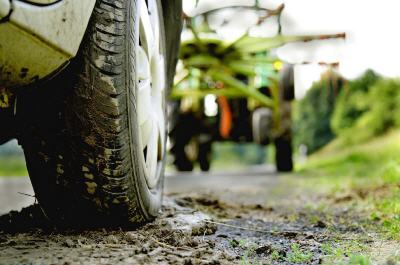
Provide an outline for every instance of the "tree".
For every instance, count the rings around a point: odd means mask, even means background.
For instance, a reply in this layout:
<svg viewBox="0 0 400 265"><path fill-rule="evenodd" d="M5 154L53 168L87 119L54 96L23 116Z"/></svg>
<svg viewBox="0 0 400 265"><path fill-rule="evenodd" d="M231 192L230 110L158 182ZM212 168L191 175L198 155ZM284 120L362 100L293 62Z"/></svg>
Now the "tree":
<svg viewBox="0 0 400 265"><path fill-rule="evenodd" d="M362 116L369 108L368 93L370 89L377 81L381 79L379 75L372 70L367 70L358 78L354 80L348 82L344 87L340 93L336 103L335 109L332 117L331 126L335 134L339 135L349 128L353 127L358 118Z"/></svg>
<svg viewBox="0 0 400 265"><path fill-rule="evenodd" d="M342 88L344 81L342 77L333 70L329 70L321 76L321 80L313 84L313 85L304 98L297 103L294 119L295 142L296 146L303 144L307 146L309 153L314 152L323 146L334 138L334 134L331 128L331 118L335 105L336 99Z"/></svg>

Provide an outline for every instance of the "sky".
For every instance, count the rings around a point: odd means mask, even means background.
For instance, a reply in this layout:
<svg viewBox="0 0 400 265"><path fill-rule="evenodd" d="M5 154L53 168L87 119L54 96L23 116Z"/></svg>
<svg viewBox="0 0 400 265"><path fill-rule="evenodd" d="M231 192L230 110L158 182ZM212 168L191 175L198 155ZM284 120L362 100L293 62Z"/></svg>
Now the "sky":
<svg viewBox="0 0 400 265"><path fill-rule="evenodd" d="M282 19L282 33L286 35L303 34L316 34L346 32L346 41L333 41L316 44L306 44L288 45L278 50L278 55L289 62L313 61L340 62L339 71L345 78L355 78L368 68L370 68L387 77L400 77L400 29L400 1L393 0L286 0L258 0L261 5L270 8L276 7L282 3L286 4ZM312 82L318 80L321 74L326 68L316 65L309 65L305 66L296 66L296 90L297 96L302 96L307 88L311 86ZM208 5L247 4L253 4L253 0L227 0L223 1L207 0L200 0L197 9L201 9ZM184 0L184 10L190 13L194 11L195 0ZM244 16L235 23L243 23ZM232 31L237 30L237 26L232 26Z"/></svg>

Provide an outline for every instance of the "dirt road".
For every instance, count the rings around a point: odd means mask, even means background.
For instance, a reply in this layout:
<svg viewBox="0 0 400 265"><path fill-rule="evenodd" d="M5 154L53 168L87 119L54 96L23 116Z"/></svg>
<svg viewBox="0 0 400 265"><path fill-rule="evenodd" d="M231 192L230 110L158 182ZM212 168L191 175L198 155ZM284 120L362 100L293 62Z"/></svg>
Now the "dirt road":
<svg viewBox="0 0 400 265"><path fill-rule="evenodd" d="M3 178L0 187L0 213L4 214L0 219L0 258L0 264L321 264L344 263L361 264L367 255L375 264L396 264L392 257L400 248L397 242L385 240L362 226L365 216L354 208L345 207L320 191L302 184L308 181L306 177L290 175L276 175L271 167L260 167L241 172L226 171L221 173L201 174L174 174L166 177L166 197L162 214L155 222L133 231L99 229L95 231L60 231L50 227L37 206L31 206L19 212L7 213L12 209L18 210L23 204L28 205L34 202L33 193L26 178Z"/></svg>

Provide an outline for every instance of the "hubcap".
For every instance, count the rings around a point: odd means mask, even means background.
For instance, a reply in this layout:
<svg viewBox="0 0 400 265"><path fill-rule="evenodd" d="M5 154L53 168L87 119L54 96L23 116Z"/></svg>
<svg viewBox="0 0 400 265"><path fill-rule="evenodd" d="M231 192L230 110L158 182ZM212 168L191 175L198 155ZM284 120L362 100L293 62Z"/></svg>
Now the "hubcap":
<svg viewBox="0 0 400 265"><path fill-rule="evenodd" d="M164 155L164 145L166 133L164 106L165 78L166 73L161 36L160 25L160 19L156 0L140 0L138 4L139 12L139 44L136 52L137 56L136 67L138 79L138 85L137 108L139 127L140 144L143 151L143 160L145 171L145 175L149 188L153 188L157 185L160 175L161 165Z"/></svg>

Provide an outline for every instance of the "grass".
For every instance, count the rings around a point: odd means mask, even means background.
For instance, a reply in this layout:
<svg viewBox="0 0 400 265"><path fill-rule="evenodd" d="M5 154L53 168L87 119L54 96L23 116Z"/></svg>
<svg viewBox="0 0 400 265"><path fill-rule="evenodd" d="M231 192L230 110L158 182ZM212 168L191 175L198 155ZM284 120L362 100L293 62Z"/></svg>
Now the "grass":
<svg viewBox="0 0 400 265"><path fill-rule="evenodd" d="M321 249L324 255L323 262L322 264L329 265L333 264L348 265L372 265L370 257L364 254L360 254L363 252L366 252L365 246L364 246L355 240L347 242L334 242L324 243L321 245Z"/></svg>
<svg viewBox="0 0 400 265"><path fill-rule="evenodd" d="M27 176L28 174L24 158L20 156L0 156L0 176L8 176L6 177L13 176Z"/></svg>
<svg viewBox="0 0 400 265"><path fill-rule="evenodd" d="M289 252L286 258L286 261L290 263L300 263L300 264L308 262L312 259L313 255L311 252L306 251L302 250L298 244L294 243L291 246L291 252Z"/></svg>
<svg viewBox="0 0 400 265"><path fill-rule="evenodd" d="M334 196L341 194L348 194L357 200L356 206L362 211L368 215L368 222L370 220L371 228L384 233L389 239L400 240L400 131L393 131L385 135L362 144L346 147L342 147L335 141L319 152L310 157L309 161L305 164L298 166L297 171L302 175L309 177L308 185L316 185L322 189L328 190L328 193ZM369 264L360 262L356 264Z"/></svg>
<svg viewBox="0 0 400 265"><path fill-rule="evenodd" d="M226 142L217 142L213 144L213 152L212 169L216 170L227 169L246 169L246 167L253 165L261 164L265 163L268 158L270 158L269 152L265 147L261 147L255 144L250 144Z"/></svg>
<svg viewBox="0 0 400 265"><path fill-rule="evenodd" d="M234 248L240 248L243 252L242 256L240 258L240 264L245 265L255 264L259 264L259 262L256 257L254 257L256 249L257 249L257 245L248 241L244 239L243 239L238 240L234 239L229 241L230 246Z"/></svg>

